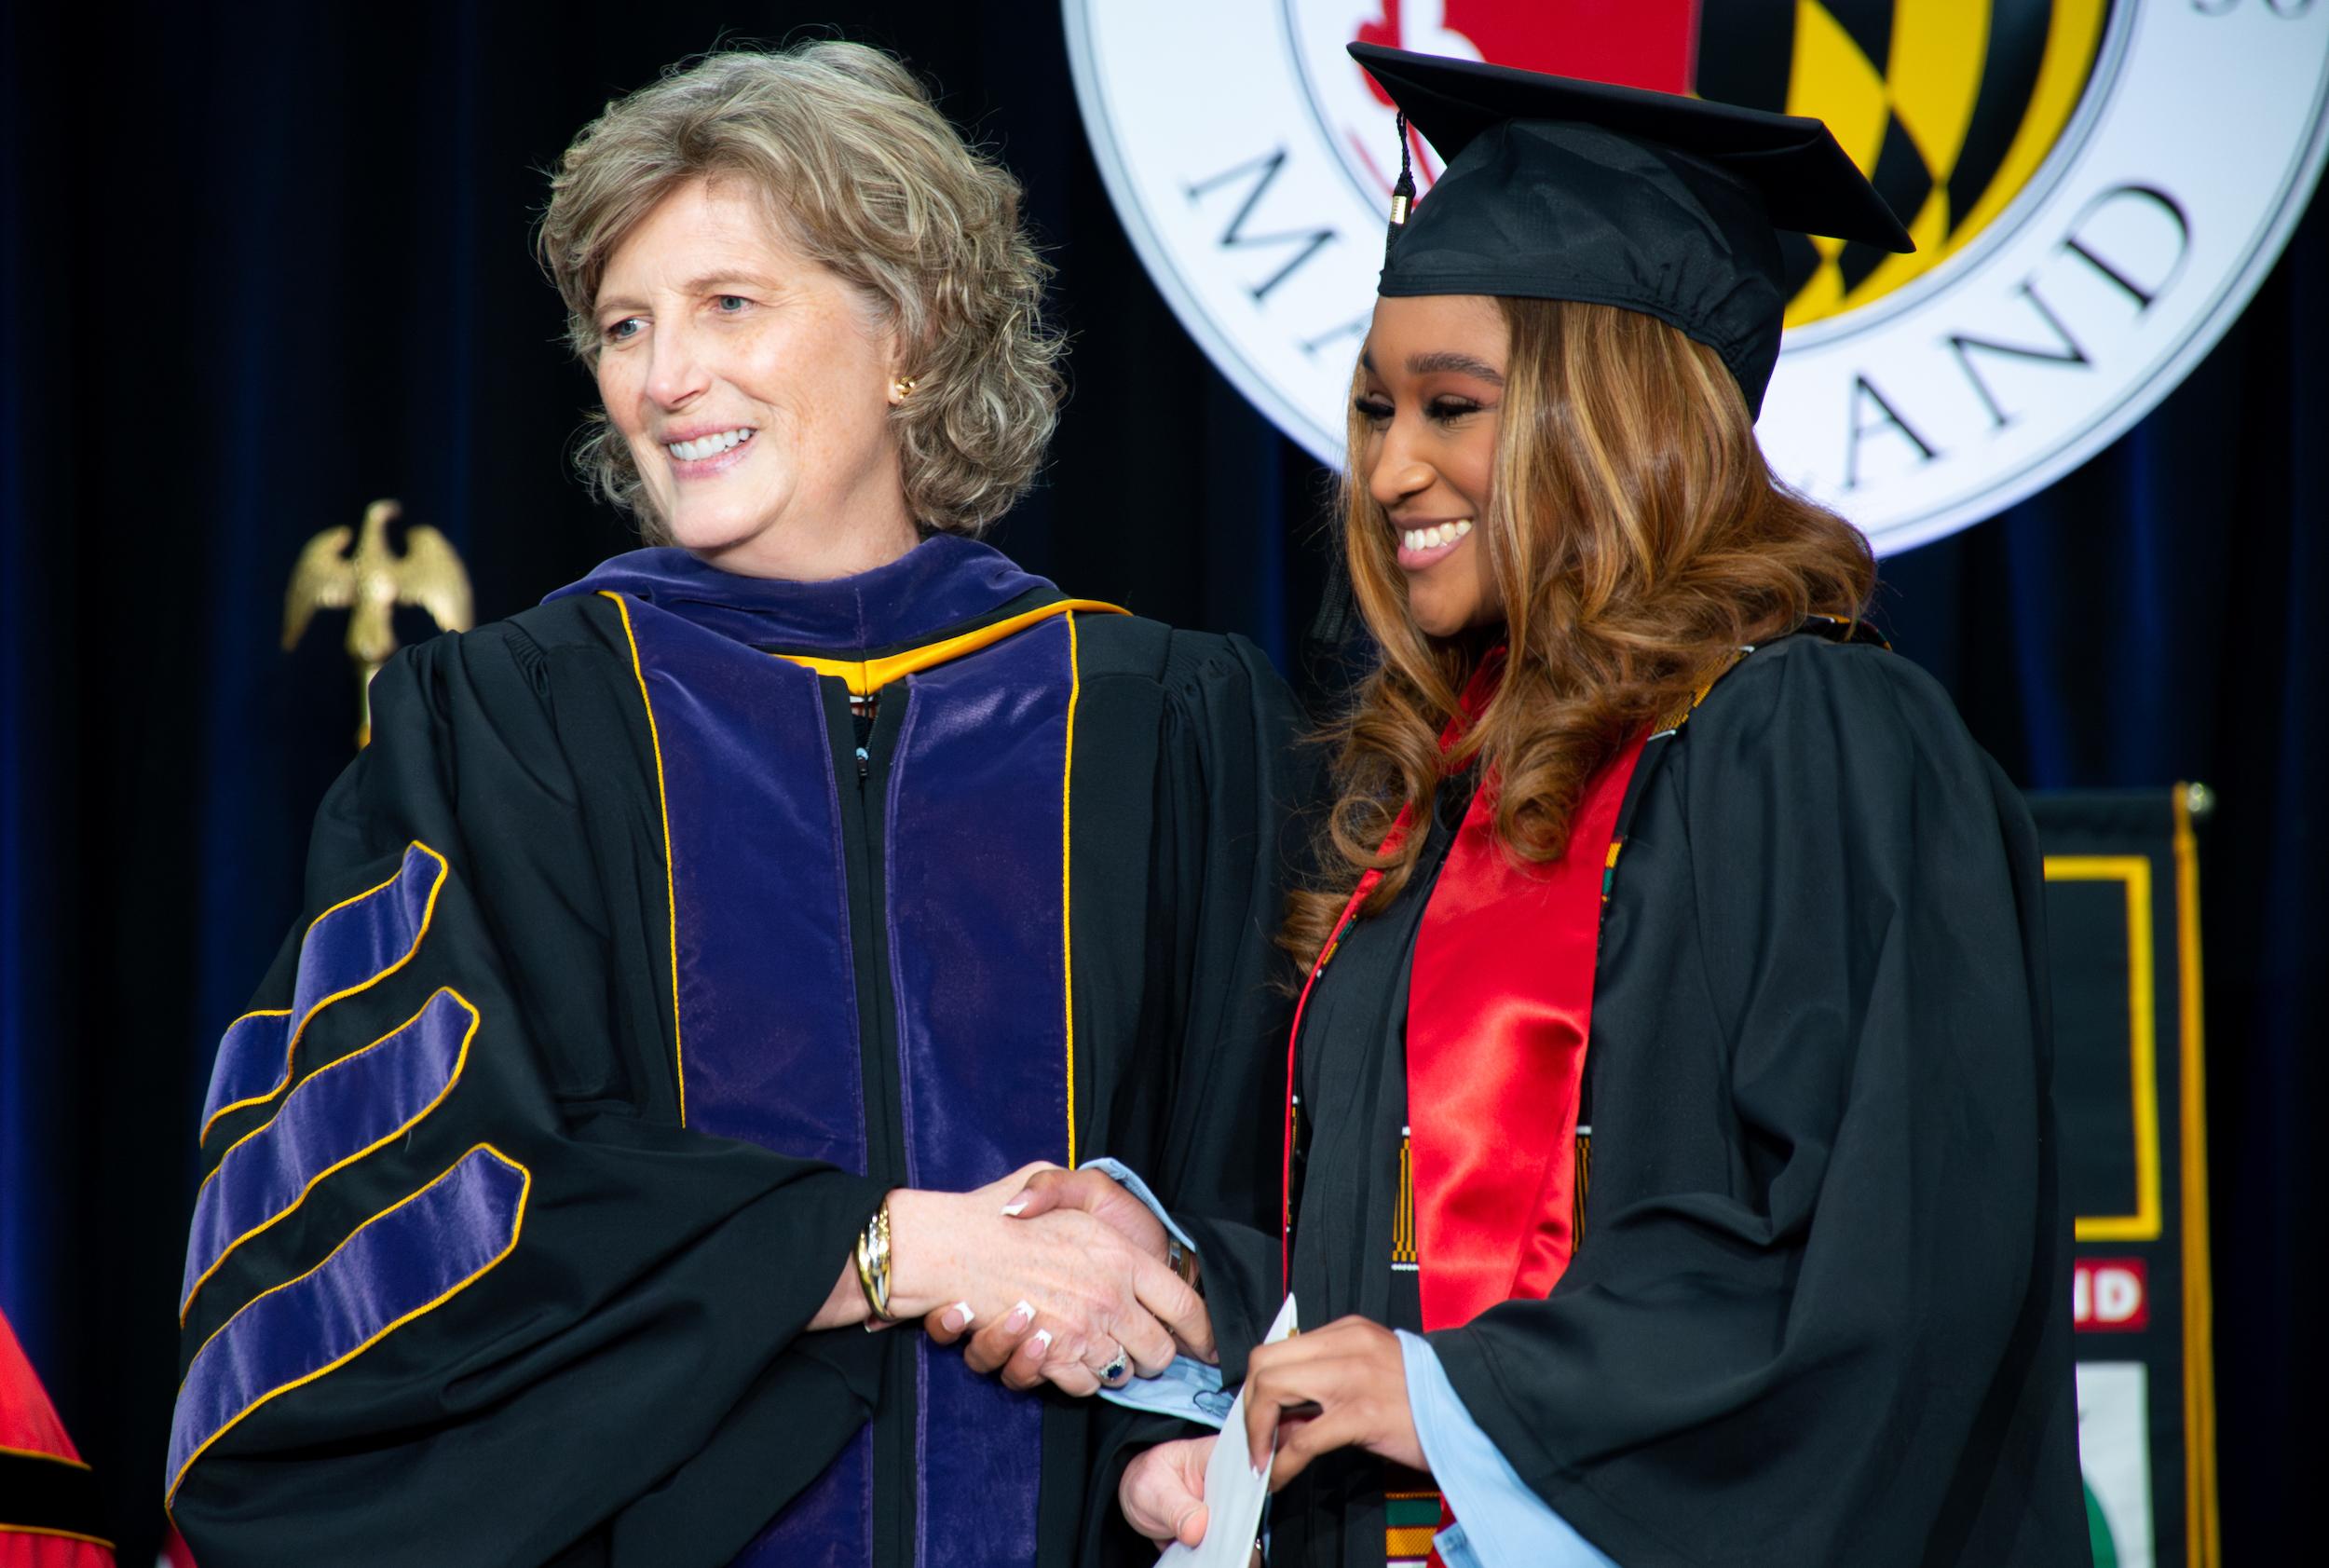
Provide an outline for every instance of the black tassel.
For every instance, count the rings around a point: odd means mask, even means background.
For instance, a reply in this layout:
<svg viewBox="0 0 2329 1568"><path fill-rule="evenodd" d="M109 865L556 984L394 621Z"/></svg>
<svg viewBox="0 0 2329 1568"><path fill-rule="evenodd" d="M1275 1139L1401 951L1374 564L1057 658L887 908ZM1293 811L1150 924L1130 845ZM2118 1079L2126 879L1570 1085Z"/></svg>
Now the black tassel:
<svg viewBox="0 0 2329 1568"><path fill-rule="evenodd" d="M1396 116L1401 156L1400 172L1392 191L1389 218L1390 225L1395 228L1406 225L1416 193L1416 187L1412 174L1410 152L1408 121L1403 110Z"/></svg>

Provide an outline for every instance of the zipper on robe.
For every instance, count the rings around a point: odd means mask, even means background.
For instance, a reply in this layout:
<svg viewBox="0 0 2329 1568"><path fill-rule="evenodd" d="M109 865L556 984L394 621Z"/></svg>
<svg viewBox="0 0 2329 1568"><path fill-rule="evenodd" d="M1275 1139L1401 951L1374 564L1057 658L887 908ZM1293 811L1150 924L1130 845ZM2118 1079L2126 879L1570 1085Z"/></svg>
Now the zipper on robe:
<svg viewBox="0 0 2329 1568"><path fill-rule="evenodd" d="M907 683L897 682L862 733L842 679L821 677L848 870L852 950L857 954L856 992L868 1173L896 1187L910 1185L906 1163L897 1023L886 913L887 803L891 763L911 695ZM873 1421L873 1568L905 1568L916 1561L915 1446L921 1398L912 1334L892 1329L884 1333L888 1393Z"/></svg>

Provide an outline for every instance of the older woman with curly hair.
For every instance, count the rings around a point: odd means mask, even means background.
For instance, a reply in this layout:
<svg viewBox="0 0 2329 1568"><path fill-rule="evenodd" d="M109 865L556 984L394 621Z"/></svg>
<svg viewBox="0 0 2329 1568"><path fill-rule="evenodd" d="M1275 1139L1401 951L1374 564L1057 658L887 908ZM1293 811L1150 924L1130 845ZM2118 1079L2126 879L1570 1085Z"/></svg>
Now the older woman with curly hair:
<svg viewBox="0 0 2329 1568"><path fill-rule="evenodd" d="M166 1483L174 1517L206 1562L1027 1562L1078 1556L1102 1516L1084 1503L1098 1433L1085 1394L1208 1346L1192 1262L1140 1216L1005 1214L1028 1166L1120 1156L1183 1207L1237 1218L1267 1165L1260 1042L1283 1022L1260 944L1279 905L1274 810L1292 704L1256 650L1069 597L975 539L1031 483L1055 421L1060 351L1010 174L965 143L894 60L845 43L712 57L611 105L565 155L539 241L600 397L582 467L654 540L510 620L408 650L374 685L374 743L328 796L314 833L306 919L216 1057L181 1308L185 1358Z"/></svg>

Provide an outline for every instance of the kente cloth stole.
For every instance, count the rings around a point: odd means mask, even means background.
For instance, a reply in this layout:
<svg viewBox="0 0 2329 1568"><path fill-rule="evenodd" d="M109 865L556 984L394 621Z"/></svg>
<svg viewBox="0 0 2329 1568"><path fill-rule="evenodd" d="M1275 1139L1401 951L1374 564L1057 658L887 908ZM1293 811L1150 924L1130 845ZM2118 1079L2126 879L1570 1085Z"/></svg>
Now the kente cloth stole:
<svg viewBox="0 0 2329 1568"><path fill-rule="evenodd" d="M1068 1158L1069 1031L1065 941L1065 791L1074 675L1072 619L1060 613L887 686L882 703L906 705L887 768L864 785L838 777L818 674L636 599L626 601L662 773L670 852L680 1070L688 1126L865 1173L867 1105L863 1091L855 965L875 959L852 947L841 791L873 788L867 819L879 825L878 920L887 948L908 1179L915 1186L962 1191L1037 1158ZM1042 1405L922 1344L915 1465L918 1561L927 1565L1033 1561ZM751 1564L865 1561L874 1529L870 1426L736 1561Z"/></svg>

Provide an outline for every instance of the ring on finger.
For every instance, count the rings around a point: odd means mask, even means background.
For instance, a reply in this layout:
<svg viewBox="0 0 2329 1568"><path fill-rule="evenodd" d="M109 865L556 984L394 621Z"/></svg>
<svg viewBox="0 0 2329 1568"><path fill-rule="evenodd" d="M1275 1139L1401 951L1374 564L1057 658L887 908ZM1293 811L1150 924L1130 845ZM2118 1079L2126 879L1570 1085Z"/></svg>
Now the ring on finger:
<svg viewBox="0 0 2329 1568"><path fill-rule="evenodd" d="M1110 1360L1099 1370L1097 1375L1102 1383L1113 1386L1128 1379L1129 1370L1126 1354L1123 1347L1119 1345Z"/></svg>

